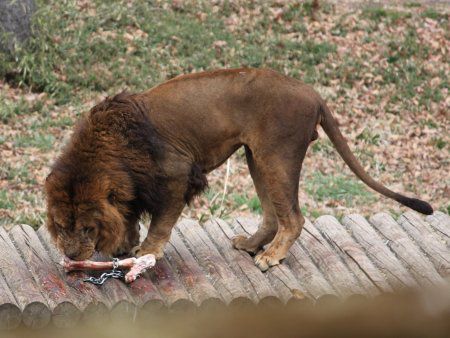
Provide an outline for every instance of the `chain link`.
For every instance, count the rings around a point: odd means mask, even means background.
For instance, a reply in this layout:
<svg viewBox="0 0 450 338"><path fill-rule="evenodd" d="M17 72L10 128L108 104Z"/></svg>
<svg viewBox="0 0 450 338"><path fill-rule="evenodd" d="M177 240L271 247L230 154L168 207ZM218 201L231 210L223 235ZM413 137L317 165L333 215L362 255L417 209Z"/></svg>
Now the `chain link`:
<svg viewBox="0 0 450 338"><path fill-rule="evenodd" d="M113 271L117 270L119 267L119 259L117 258L113 258Z"/></svg>
<svg viewBox="0 0 450 338"><path fill-rule="evenodd" d="M118 269L119 265L119 259L117 258L113 258L113 269L109 272L102 273L99 278L93 277L86 278L82 281L91 283L97 285L103 285L106 280L110 278L120 279L124 278L125 274L123 271Z"/></svg>

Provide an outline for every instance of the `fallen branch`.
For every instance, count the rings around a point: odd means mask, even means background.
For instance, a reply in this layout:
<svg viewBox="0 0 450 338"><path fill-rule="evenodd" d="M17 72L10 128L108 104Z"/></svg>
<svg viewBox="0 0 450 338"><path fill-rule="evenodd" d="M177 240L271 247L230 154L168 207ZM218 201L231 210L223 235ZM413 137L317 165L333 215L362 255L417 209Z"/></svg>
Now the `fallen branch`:
<svg viewBox="0 0 450 338"><path fill-rule="evenodd" d="M72 260L66 257L62 260L61 264L64 268L66 272L78 270L94 270L98 271L103 270L123 268L124 269L130 269L128 273L125 276L125 282L130 283L136 280L138 276L145 272L147 269L151 268L155 265L156 261L154 254L148 254L138 258L134 257L119 260L115 263L111 261L102 262L92 261L91 260L77 261Z"/></svg>

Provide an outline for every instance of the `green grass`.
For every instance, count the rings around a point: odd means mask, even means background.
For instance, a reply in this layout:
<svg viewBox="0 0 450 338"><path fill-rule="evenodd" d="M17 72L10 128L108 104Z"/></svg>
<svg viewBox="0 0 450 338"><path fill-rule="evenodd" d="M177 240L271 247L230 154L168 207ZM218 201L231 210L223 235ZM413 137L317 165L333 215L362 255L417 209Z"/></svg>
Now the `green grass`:
<svg viewBox="0 0 450 338"><path fill-rule="evenodd" d="M26 101L22 98L16 101L14 101L5 97L0 96L0 122L7 123L11 120L17 117L22 115L29 114L32 109Z"/></svg>
<svg viewBox="0 0 450 338"><path fill-rule="evenodd" d="M290 70L294 76L302 73L304 82L317 84L328 85L330 77L339 78L345 86L351 87L362 78L365 71L362 61L349 56L326 73L316 66L329 62L336 53L336 46L328 42L318 42L311 40L302 23L310 14L310 3L290 4L282 17L292 22L287 31L299 33L300 39L287 39L282 35L287 32L285 25L270 20L270 12L263 8L262 15L258 16L251 31L237 26L235 33L227 30L222 15L227 13L213 13L209 5L201 3L184 7L183 11L168 11L139 2L129 8L119 5L121 1L114 1L110 4L98 0L93 2L95 9L103 16L93 16L81 11L71 2L49 2L40 0L40 8L34 24L39 36L20 49L14 59L5 55L1 56L5 62L0 63L0 76L7 74L13 83L49 93L59 105L69 102L74 91L114 93L124 88L129 88L134 91L146 89L166 79L183 73L213 68L246 66L257 67L269 67L279 70L285 70L287 61L295 63L299 66ZM393 102L415 95L415 87L427 78L418 59L426 60L430 52L420 42L414 29L410 29L404 38L396 37L388 43L388 68L381 73L385 82L398 84L401 92L393 98ZM379 8L366 8L361 15L375 22L385 20L392 22L410 19L410 13ZM0 109L0 118L5 121L26 108ZM427 92L424 101L433 102L440 99ZM214 41L225 41L226 45L219 50L213 47ZM196 15L200 9L207 14L203 22ZM265 33L270 24L272 33L269 37ZM232 12L232 6L224 6L223 10ZM433 15L429 9L423 15ZM327 12L325 5L321 10Z"/></svg>
<svg viewBox="0 0 450 338"><path fill-rule="evenodd" d="M378 7L370 8L370 7L363 10L363 16L375 21L379 22L380 21L386 20L389 22L394 22L398 21L402 19L406 19L411 17L411 13L393 10L381 8L382 7Z"/></svg>
<svg viewBox="0 0 450 338"><path fill-rule="evenodd" d="M259 67L269 67L282 71L288 70L294 76L302 75L304 82L329 85L330 78L338 78L343 86L350 88L361 79L366 70L362 60L355 59L351 54L332 68L316 67L334 60L337 46L329 42L317 42L310 37L303 23L311 13L311 2L289 4L283 13L283 20L291 22L289 26L271 19L271 12L262 5L260 15L255 17L251 30L244 26L237 26L234 32L228 31L223 18L237 11L231 4L225 4L219 13L213 12L210 4L201 2L184 6L179 11L165 10L157 4L151 6L144 2L134 2L132 7L122 6L122 2L117 0L108 3L98 0L91 2L98 16L76 7L75 3L38 0L39 10L34 21L36 37L20 48L14 58L10 55L0 54L0 76L5 76L13 84L48 93L55 101L56 105L63 105L86 93L95 92L115 93L126 87L133 91L146 89L169 78L183 73L214 68L246 66ZM430 51L420 43L415 29L410 28L404 36L395 36L388 44L386 57L389 63L388 68L380 72L384 82L398 85L399 92L393 95L392 103L398 102L416 95L415 88L429 77L422 67L422 61L429 57ZM389 9L369 7L363 10L362 16L376 23L382 21L393 23L399 20L411 20L411 13ZM24 102L13 104L0 100L0 118L3 122L37 108L27 106ZM422 100L426 106L441 99L435 92L424 92ZM441 18L435 10L428 8L421 15L428 17ZM214 41L225 41L226 45L220 49L213 48ZM333 9L325 3L320 7L323 14ZM286 38L284 33L298 33L298 39ZM337 36L346 31L346 27L336 27ZM199 10L207 14L203 20L197 19ZM295 63L296 67L285 67L290 63Z"/></svg>
<svg viewBox="0 0 450 338"><path fill-rule="evenodd" d="M1 189L0 192L0 209L6 209L11 210L15 208L15 204L14 201L8 193L7 190Z"/></svg>
<svg viewBox="0 0 450 338"><path fill-rule="evenodd" d="M305 188L308 194L314 197L315 200L322 202L333 200L344 200L349 206L353 205L357 200L359 203L364 202L368 203L376 198L374 196L364 185L364 184L354 179L341 175L324 175L317 171L308 181L307 179Z"/></svg>
<svg viewBox="0 0 450 338"><path fill-rule="evenodd" d="M38 229L41 225L45 224L46 214L43 212L29 212L27 213L21 213L18 217L13 220L13 224L26 224L34 228L34 229Z"/></svg>
<svg viewBox="0 0 450 338"><path fill-rule="evenodd" d="M325 153L328 155L335 154L337 153L332 143L328 138L323 138L325 139L319 139L312 144L311 148L313 153L317 153L322 152L320 153Z"/></svg>
<svg viewBox="0 0 450 338"><path fill-rule="evenodd" d="M14 138L13 142L16 147L35 147L41 150L50 150L55 142L54 135L34 132L30 134L23 134L18 136Z"/></svg>
<svg viewBox="0 0 450 338"><path fill-rule="evenodd" d="M232 194L231 197L232 198L235 205L240 209L247 209L254 213L262 214L262 209L261 204L257 196L250 197L246 194Z"/></svg>
<svg viewBox="0 0 450 338"><path fill-rule="evenodd" d="M256 20L254 30L232 33L227 30L221 13L212 13L209 5L200 3L192 6L186 6L184 11L168 11L137 1L132 7L121 6L119 0L108 3L98 0L93 2L97 12L103 14L91 16L80 10L71 2L49 2L41 0L38 4L40 8L35 19L34 26L39 35L17 51L15 58L5 55L0 55L0 76L7 76L14 85L27 85L31 90L48 92L56 100L56 104L66 104L75 90L114 92L127 87L136 90L142 90L173 76L183 73L213 68L247 66L255 67L266 66L281 70L285 64L278 60L300 60L302 70L308 73L309 82L319 77L312 68L324 61L337 50L335 46L325 42L317 43L309 39L301 24L304 15L308 15L306 6L291 5L292 11L284 14L295 19L292 31L303 31L301 42L281 41L279 35L285 31L285 25L271 22L269 10ZM219 51L213 48L214 41L226 41L226 46ZM201 9L208 14L203 22L195 14ZM270 26L274 33L272 38L267 38L263 32Z"/></svg>
<svg viewBox="0 0 450 338"><path fill-rule="evenodd" d="M389 41L388 45L389 49L388 62L392 64L402 60L410 59L414 57L424 59L428 56L430 52L427 46L425 46L421 43L416 31L410 27L405 33L403 39L397 39Z"/></svg>
<svg viewBox="0 0 450 338"><path fill-rule="evenodd" d="M429 75L424 68L424 64L431 55L431 52L427 46L421 43L414 29L408 29L405 33L403 37L394 39L388 42L388 50L386 55L388 66L381 75L385 83L394 83L398 89L391 97L391 103L406 102L417 97L422 105L429 108L430 102L440 102L442 94L438 90L427 88L419 95L416 89L429 79ZM449 85L444 81L443 86Z"/></svg>
<svg viewBox="0 0 450 338"><path fill-rule="evenodd" d="M415 2L411 1L413 2L408 2L404 5L407 7L411 8L420 7L422 6L421 3L417 2Z"/></svg>
<svg viewBox="0 0 450 338"><path fill-rule="evenodd" d="M439 137L435 139L434 140L434 141L436 148L440 149L440 150L445 148L447 145L447 140L446 142L443 138Z"/></svg>
<svg viewBox="0 0 450 338"><path fill-rule="evenodd" d="M430 18L436 20L441 20L448 21L448 15L447 13L443 13L436 11L436 9L429 7L422 12L422 16L428 18Z"/></svg>
<svg viewBox="0 0 450 338"><path fill-rule="evenodd" d="M18 183L36 184L36 180L31 177L29 168L33 163L28 162L26 163L6 163L0 167L0 179L4 179Z"/></svg>
<svg viewBox="0 0 450 338"><path fill-rule="evenodd" d="M365 128L361 133L356 136L356 140L360 140L368 144L377 145L379 145L381 137L379 134L371 132L369 129Z"/></svg>
<svg viewBox="0 0 450 338"><path fill-rule="evenodd" d="M12 218L0 218L0 225L5 225L9 226L13 224L27 224L36 229L45 222L45 213L35 208L41 204L39 196L32 192L25 192L21 191L0 189L0 209L12 211L17 211Z"/></svg>
<svg viewBox="0 0 450 338"><path fill-rule="evenodd" d="M61 128L70 127L74 125L74 119L69 116L64 116L56 119L51 117L46 117L44 116L32 122L30 126L30 129L34 131L38 131L42 129L46 130L47 128L56 127Z"/></svg>

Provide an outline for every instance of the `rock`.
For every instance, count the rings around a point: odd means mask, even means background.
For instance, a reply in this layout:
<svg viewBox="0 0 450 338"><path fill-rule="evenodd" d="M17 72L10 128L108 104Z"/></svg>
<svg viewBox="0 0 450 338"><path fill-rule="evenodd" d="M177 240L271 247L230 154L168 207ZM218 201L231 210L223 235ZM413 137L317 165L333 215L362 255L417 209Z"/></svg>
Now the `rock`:
<svg viewBox="0 0 450 338"><path fill-rule="evenodd" d="M15 48L18 43L22 43L31 36L31 19L33 14L36 10L35 0L0 0L0 51L10 53L14 52Z"/></svg>

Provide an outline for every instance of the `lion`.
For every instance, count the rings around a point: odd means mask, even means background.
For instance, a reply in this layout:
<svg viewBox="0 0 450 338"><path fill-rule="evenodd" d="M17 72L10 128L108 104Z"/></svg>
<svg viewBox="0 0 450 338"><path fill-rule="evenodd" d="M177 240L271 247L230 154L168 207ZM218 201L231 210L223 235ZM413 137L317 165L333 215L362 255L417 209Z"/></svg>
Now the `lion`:
<svg viewBox="0 0 450 338"><path fill-rule="evenodd" d="M222 164L240 147L244 147L249 170L262 206L263 220L258 230L251 237L240 235L232 239L233 247L252 253L256 265L263 271L283 260L294 241L299 237L305 220L300 210L298 198L299 175L308 146L318 137L317 126L321 126L345 162L358 178L375 191L423 214L432 214L433 210L428 203L392 191L373 179L355 158L326 103L313 88L297 80L267 69L240 68L229 70L220 70L179 76L141 93L123 93L107 98L92 108L76 125L71 139L55 162L45 184L47 200L47 227L58 248L68 257L75 260L86 260L96 251L109 255L134 254L138 256L153 254L159 259L163 256L164 247L184 207L207 187L207 174ZM145 213L151 214L151 223L145 240L139 245L138 219Z"/></svg>

